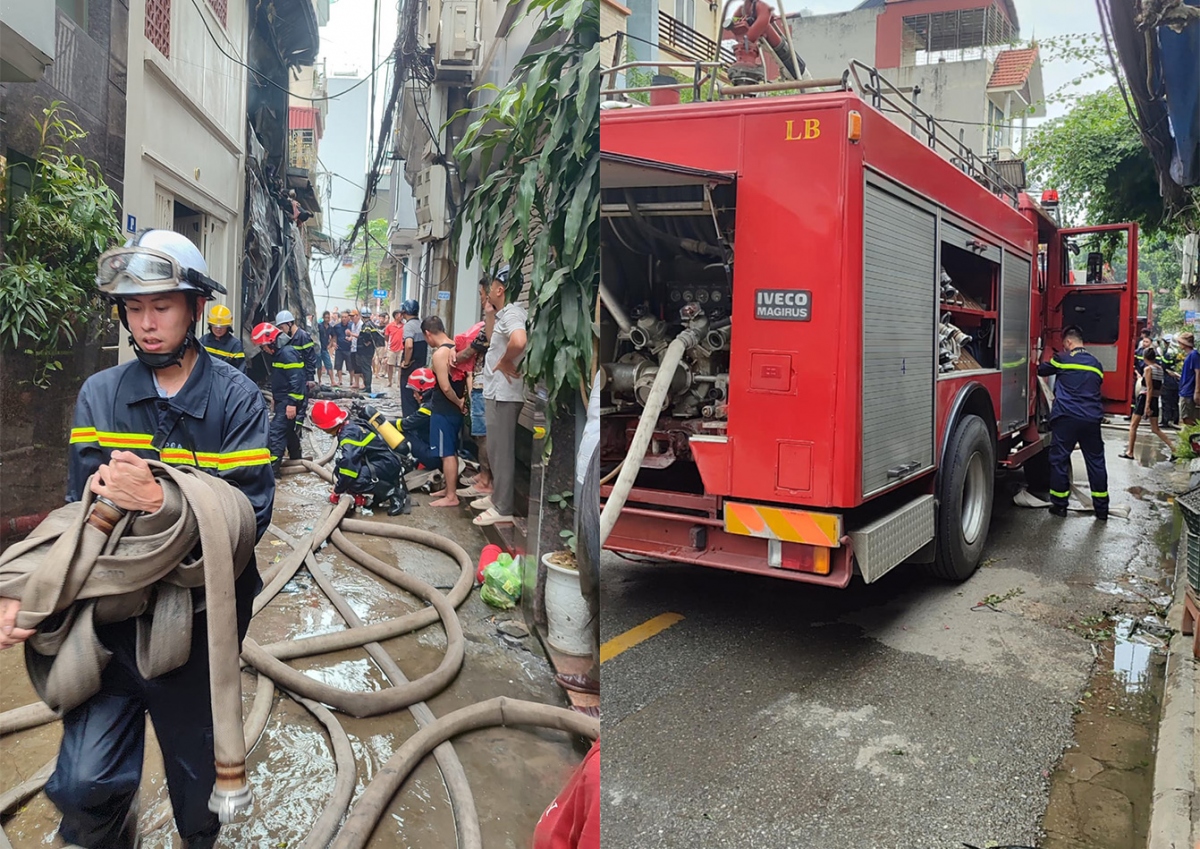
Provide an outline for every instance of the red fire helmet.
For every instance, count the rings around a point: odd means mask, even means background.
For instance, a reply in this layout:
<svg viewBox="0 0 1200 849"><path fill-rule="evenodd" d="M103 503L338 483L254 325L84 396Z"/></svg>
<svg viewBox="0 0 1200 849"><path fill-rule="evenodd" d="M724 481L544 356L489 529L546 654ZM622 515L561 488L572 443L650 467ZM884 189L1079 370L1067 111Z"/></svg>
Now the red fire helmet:
<svg viewBox="0 0 1200 849"><path fill-rule="evenodd" d="M326 400L319 400L313 406L310 414L312 423L317 427L323 430L331 430L337 428L348 418L348 414L334 402Z"/></svg>
<svg viewBox="0 0 1200 849"><path fill-rule="evenodd" d="M253 329L251 339L254 344L260 346L273 344L281 332L276 326L268 322L264 322L259 324Z"/></svg>
<svg viewBox="0 0 1200 849"><path fill-rule="evenodd" d="M407 382L407 387L423 392L433 388L436 384L436 379L431 369L426 367L415 370L410 376Z"/></svg>

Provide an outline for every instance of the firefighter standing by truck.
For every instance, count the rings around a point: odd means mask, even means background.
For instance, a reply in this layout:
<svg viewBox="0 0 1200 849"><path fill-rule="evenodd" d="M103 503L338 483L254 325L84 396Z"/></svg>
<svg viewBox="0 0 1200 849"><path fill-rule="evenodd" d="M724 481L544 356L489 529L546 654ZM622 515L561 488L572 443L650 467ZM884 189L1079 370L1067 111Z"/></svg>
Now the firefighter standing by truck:
<svg viewBox="0 0 1200 849"><path fill-rule="evenodd" d="M1071 325L1063 331L1064 350L1038 366L1039 376L1055 376L1054 401L1050 418L1052 440L1049 452L1051 515L1066 517L1071 481L1071 455L1077 443L1083 453L1090 485L1095 519L1104 521L1108 519L1109 500L1101 423L1103 412L1101 389L1104 373L1101 363L1084 349L1082 329Z"/></svg>
<svg viewBox="0 0 1200 849"><path fill-rule="evenodd" d="M242 342L231 332L232 314L228 307L220 304L215 304L209 309L208 316L209 331L200 338L199 343L207 351L245 374L246 360Z"/></svg>
<svg viewBox="0 0 1200 849"><path fill-rule="evenodd" d="M271 387L274 411L270 424L268 446L270 450L272 468L278 475L285 450L291 459L298 460L303 457L296 425L302 419L306 406L305 362L290 344L290 338L271 323L263 322L256 326L252 333L252 341L261 348L267 356L271 377Z"/></svg>

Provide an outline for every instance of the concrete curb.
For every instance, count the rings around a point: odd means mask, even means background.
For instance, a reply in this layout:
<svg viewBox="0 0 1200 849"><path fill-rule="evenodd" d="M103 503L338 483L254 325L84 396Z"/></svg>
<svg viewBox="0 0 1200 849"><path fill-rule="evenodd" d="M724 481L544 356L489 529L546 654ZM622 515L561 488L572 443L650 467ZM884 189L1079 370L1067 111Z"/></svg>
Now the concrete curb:
<svg viewBox="0 0 1200 849"><path fill-rule="evenodd" d="M1168 623L1177 631L1170 643L1166 669L1163 707L1158 732L1151 815L1148 836L1148 849L1193 849L1193 801L1196 791L1195 768L1199 738L1196 732L1196 664L1191 654L1192 639L1177 632L1182 624L1183 606L1186 580L1179 580Z"/></svg>

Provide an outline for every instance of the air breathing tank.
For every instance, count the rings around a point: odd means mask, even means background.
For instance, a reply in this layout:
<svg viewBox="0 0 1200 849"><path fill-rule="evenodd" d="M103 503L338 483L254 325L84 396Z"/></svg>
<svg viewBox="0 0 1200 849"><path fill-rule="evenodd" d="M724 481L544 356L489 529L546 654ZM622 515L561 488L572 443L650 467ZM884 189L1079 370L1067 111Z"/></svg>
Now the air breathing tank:
<svg viewBox="0 0 1200 849"><path fill-rule="evenodd" d="M383 414L370 405L364 405L362 409L364 415L371 426L385 441L392 450L397 449L405 439L397 428L385 418Z"/></svg>

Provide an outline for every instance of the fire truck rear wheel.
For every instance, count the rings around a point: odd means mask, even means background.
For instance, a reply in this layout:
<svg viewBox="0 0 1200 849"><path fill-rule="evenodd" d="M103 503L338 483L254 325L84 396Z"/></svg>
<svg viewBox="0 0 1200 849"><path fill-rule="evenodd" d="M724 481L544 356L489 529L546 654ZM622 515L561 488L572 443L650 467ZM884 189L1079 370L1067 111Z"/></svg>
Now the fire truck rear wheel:
<svg viewBox="0 0 1200 849"><path fill-rule="evenodd" d="M980 561L989 530L994 493L995 450L986 425L978 416L965 416L957 425L948 448L939 488L939 504L937 526L937 557L928 569L934 576L948 580L961 581L971 577Z"/></svg>

